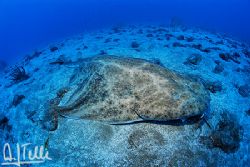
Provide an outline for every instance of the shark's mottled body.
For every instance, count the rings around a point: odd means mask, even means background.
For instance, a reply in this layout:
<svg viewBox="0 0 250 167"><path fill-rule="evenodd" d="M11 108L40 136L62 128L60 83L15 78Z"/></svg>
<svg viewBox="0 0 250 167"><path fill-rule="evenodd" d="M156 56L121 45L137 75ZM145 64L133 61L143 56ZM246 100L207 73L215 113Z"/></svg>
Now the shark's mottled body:
<svg viewBox="0 0 250 167"><path fill-rule="evenodd" d="M190 77L182 75L160 66L141 59L117 57L115 56L97 56L84 61L74 73L70 81L70 89L62 98L59 105L55 108L57 112L67 117L94 120L115 124L119 124L144 121L149 122L161 122L173 120L184 120L191 117L197 116L201 116L208 110L210 99L209 94L206 90L201 82Z"/></svg>

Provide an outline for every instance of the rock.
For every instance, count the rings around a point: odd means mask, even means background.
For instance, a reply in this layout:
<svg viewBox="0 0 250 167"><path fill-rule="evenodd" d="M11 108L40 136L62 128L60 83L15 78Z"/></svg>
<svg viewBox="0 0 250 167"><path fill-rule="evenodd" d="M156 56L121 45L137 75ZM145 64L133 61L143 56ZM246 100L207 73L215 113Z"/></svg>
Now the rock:
<svg viewBox="0 0 250 167"><path fill-rule="evenodd" d="M9 120L8 118L2 115L0 115L0 129L4 130L5 128L8 124Z"/></svg>
<svg viewBox="0 0 250 167"><path fill-rule="evenodd" d="M140 29L136 32L139 34L143 34L143 30L141 29Z"/></svg>
<svg viewBox="0 0 250 167"><path fill-rule="evenodd" d="M165 36L166 40L170 40L172 36L173 38L173 35L171 34L165 34Z"/></svg>
<svg viewBox="0 0 250 167"><path fill-rule="evenodd" d="M134 41L131 43L131 47L134 48L139 48L140 46L140 44Z"/></svg>
<svg viewBox="0 0 250 167"><path fill-rule="evenodd" d="M250 58L250 51L246 49L245 49L241 52L243 52L246 58Z"/></svg>
<svg viewBox="0 0 250 167"><path fill-rule="evenodd" d="M121 40L117 38L112 40L114 41L112 42L119 42Z"/></svg>
<svg viewBox="0 0 250 167"><path fill-rule="evenodd" d="M1 134L0 136L1 142L13 141L13 137L11 133L12 129L12 125L10 123L9 119L7 117L0 113L0 130Z"/></svg>
<svg viewBox="0 0 250 167"><path fill-rule="evenodd" d="M214 64L220 65L222 63L218 60L213 61L216 63Z"/></svg>
<svg viewBox="0 0 250 167"><path fill-rule="evenodd" d="M164 28L159 28L155 31L158 32L161 34L165 32L167 32L169 31Z"/></svg>
<svg viewBox="0 0 250 167"><path fill-rule="evenodd" d="M204 114L208 108L210 101L210 97L208 92L200 81L191 77L183 75L141 59L131 58L127 58L112 56L97 56L83 62L80 68L75 71L73 75L77 77L71 83L72 86L64 96L60 98L59 106L54 108L56 112L60 113L67 117L79 118L100 121L115 124L132 123L135 121L164 122L171 120L176 120L180 119L185 120L194 116L200 116Z"/></svg>
<svg viewBox="0 0 250 167"><path fill-rule="evenodd" d="M112 38L109 38L105 39L104 43L108 43L111 42Z"/></svg>
<svg viewBox="0 0 250 167"><path fill-rule="evenodd" d="M31 55L27 55L25 58L25 62L27 62L27 63L31 61L31 60L40 56L40 54L41 56L43 52L41 51L36 51Z"/></svg>
<svg viewBox="0 0 250 167"><path fill-rule="evenodd" d="M236 67L236 72L241 72L242 70L242 69L238 67L237 69Z"/></svg>
<svg viewBox="0 0 250 167"><path fill-rule="evenodd" d="M250 73L250 65L244 65L242 69L240 69L240 71L246 73Z"/></svg>
<svg viewBox="0 0 250 167"><path fill-rule="evenodd" d="M192 55L188 57L184 63L184 64L189 65L197 65L201 62L202 58L203 57L199 54L192 54Z"/></svg>
<svg viewBox="0 0 250 167"><path fill-rule="evenodd" d="M170 37L166 36L165 38L168 42L170 39Z"/></svg>
<svg viewBox="0 0 250 167"><path fill-rule="evenodd" d="M232 57L239 58L240 58L240 54L236 52L234 52L232 56Z"/></svg>
<svg viewBox="0 0 250 167"><path fill-rule="evenodd" d="M244 112L249 116L250 116L250 110L249 108L247 111Z"/></svg>
<svg viewBox="0 0 250 167"><path fill-rule="evenodd" d="M70 62L72 61L68 59L64 56L66 55L61 55L54 61L49 63L52 65L57 65L55 64L62 65Z"/></svg>
<svg viewBox="0 0 250 167"><path fill-rule="evenodd" d="M222 49L218 47L209 47L208 49L212 50L219 51Z"/></svg>
<svg viewBox="0 0 250 167"><path fill-rule="evenodd" d="M188 42L193 42L194 40L194 38L192 37L187 37L186 40Z"/></svg>
<svg viewBox="0 0 250 167"><path fill-rule="evenodd" d="M41 56L40 55L44 52L41 51L36 51L32 54L31 59Z"/></svg>
<svg viewBox="0 0 250 167"><path fill-rule="evenodd" d="M174 35L170 33L166 33L168 34L165 34L165 37L171 37L169 38L174 37Z"/></svg>
<svg viewBox="0 0 250 167"><path fill-rule="evenodd" d="M97 36L94 38L99 39L103 39L105 37L101 36ZM81 38L80 37L80 39L81 39Z"/></svg>
<svg viewBox="0 0 250 167"><path fill-rule="evenodd" d="M181 35L177 37L177 40L185 40L185 37L182 35Z"/></svg>
<svg viewBox="0 0 250 167"><path fill-rule="evenodd" d="M243 97L249 97L250 95L250 86L246 84L245 85L239 86L238 90L239 94Z"/></svg>
<svg viewBox="0 0 250 167"><path fill-rule="evenodd" d="M192 47L193 48L200 50L202 49L202 45L200 44L193 44Z"/></svg>
<svg viewBox="0 0 250 167"><path fill-rule="evenodd" d="M237 49L239 47L235 44L232 44L231 47Z"/></svg>
<svg viewBox="0 0 250 167"><path fill-rule="evenodd" d="M211 81L207 81L205 84L206 90L207 88L210 92L214 93L219 92L222 90L222 84L218 81L213 82Z"/></svg>
<svg viewBox="0 0 250 167"><path fill-rule="evenodd" d="M147 37L151 38L152 36L153 38L153 34L147 34Z"/></svg>
<svg viewBox="0 0 250 167"><path fill-rule="evenodd" d="M206 49L201 49L201 51L206 53L210 53L212 51L208 48L204 48Z"/></svg>
<svg viewBox="0 0 250 167"><path fill-rule="evenodd" d="M27 110L26 109L25 114L29 120L31 120L34 124L34 122L39 121L39 120L40 119L35 117L37 113L35 112L37 111L31 111Z"/></svg>
<svg viewBox="0 0 250 167"><path fill-rule="evenodd" d="M54 46L49 49L51 50L49 51L54 52L58 50L58 47Z"/></svg>
<svg viewBox="0 0 250 167"><path fill-rule="evenodd" d="M173 47L184 47L186 46L178 42L174 42L173 45Z"/></svg>
<svg viewBox="0 0 250 167"><path fill-rule="evenodd" d="M238 64L240 64L240 59L239 61L240 55L240 54L236 52L234 53L230 56L230 59L234 62Z"/></svg>
<svg viewBox="0 0 250 167"><path fill-rule="evenodd" d="M217 64L214 69L213 72L217 74L218 74L224 71L224 66L221 64Z"/></svg>
<svg viewBox="0 0 250 167"><path fill-rule="evenodd" d="M236 152L239 148L242 135L242 127L241 127L236 119L236 116L225 112L221 114L221 119L219 122L216 126L216 129L212 131L212 132L208 137L204 137L204 136L200 138L200 142L206 145L210 148L219 148L223 151L227 153L232 153Z"/></svg>
<svg viewBox="0 0 250 167"><path fill-rule="evenodd" d="M100 55L106 55L108 53L104 50L101 50L99 54Z"/></svg>
<svg viewBox="0 0 250 167"><path fill-rule="evenodd" d="M24 95L15 95L12 102L12 105L15 107L20 104L25 97Z"/></svg>
<svg viewBox="0 0 250 167"><path fill-rule="evenodd" d="M223 53L219 54L220 58L224 60L225 61L229 62L231 60L236 63L239 64L240 64L239 57L240 59L240 55L236 52L231 55L228 53Z"/></svg>
<svg viewBox="0 0 250 167"><path fill-rule="evenodd" d="M218 41L214 44L220 45L224 45L224 41L222 40Z"/></svg>
<svg viewBox="0 0 250 167"><path fill-rule="evenodd" d="M230 60L230 54L226 53L220 53L219 56L222 60L229 62Z"/></svg>

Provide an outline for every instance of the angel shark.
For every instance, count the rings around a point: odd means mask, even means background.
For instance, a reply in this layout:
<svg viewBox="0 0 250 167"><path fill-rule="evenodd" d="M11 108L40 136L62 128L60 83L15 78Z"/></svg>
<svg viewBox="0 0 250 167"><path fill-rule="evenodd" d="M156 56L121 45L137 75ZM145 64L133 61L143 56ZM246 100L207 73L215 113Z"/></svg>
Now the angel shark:
<svg viewBox="0 0 250 167"><path fill-rule="evenodd" d="M198 79L178 73L158 65L142 59L116 56L103 55L93 57L82 61L79 66L75 70L70 80L70 87L59 96L57 105L53 109L62 116L69 118L85 119L99 121L111 124L125 124L145 122L160 123L170 122L173 120L181 120L182 122L196 117L201 118L208 110L210 101L210 97L209 93Z"/></svg>

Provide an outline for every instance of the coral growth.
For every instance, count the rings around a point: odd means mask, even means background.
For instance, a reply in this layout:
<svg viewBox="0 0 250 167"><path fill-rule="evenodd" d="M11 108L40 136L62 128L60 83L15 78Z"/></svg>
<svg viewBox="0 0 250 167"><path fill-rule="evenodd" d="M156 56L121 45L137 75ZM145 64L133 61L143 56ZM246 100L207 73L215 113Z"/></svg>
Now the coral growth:
<svg viewBox="0 0 250 167"><path fill-rule="evenodd" d="M13 68L12 69L12 70L10 74L11 79L10 77L10 79L15 83L17 83L25 80L29 78L29 76L26 72L24 68L21 66L20 67L16 66Z"/></svg>

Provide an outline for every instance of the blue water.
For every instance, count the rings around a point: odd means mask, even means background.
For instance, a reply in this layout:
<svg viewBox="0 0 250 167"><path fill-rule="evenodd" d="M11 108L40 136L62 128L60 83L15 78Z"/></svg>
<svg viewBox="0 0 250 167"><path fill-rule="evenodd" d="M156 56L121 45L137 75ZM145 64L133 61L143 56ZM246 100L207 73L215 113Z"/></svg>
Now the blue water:
<svg viewBox="0 0 250 167"><path fill-rule="evenodd" d="M250 1L248 0L169 0L79 0L1 0L0 3L0 58L10 62L14 62L25 56L25 54L37 48L43 47L49 43L68 36L77 33L118 24L121 25L126 24L152 22L164 24L169 24L171 17L179 17L186 25L199 27L228 34L243 41L250 42Z"/></svg>
<svg viewBox="0 0 250 167"><path fill-rule="evenodd" d="M0 166L8 162L5 156L5 146L10 144L14 156L25 155L25 151L18 149L19 144L31 143L28 150L32 150L38 146L48 152L51 158L46 160L39 165L27 165L31 166L59 167L76 166L122 166L192 166L196 167L205 166L249 166L250 158L250 55L250 0L0 0ZM24 163L38 163L30 158L21 157ZM179 25L172 25L174 19Z"/></svg>

